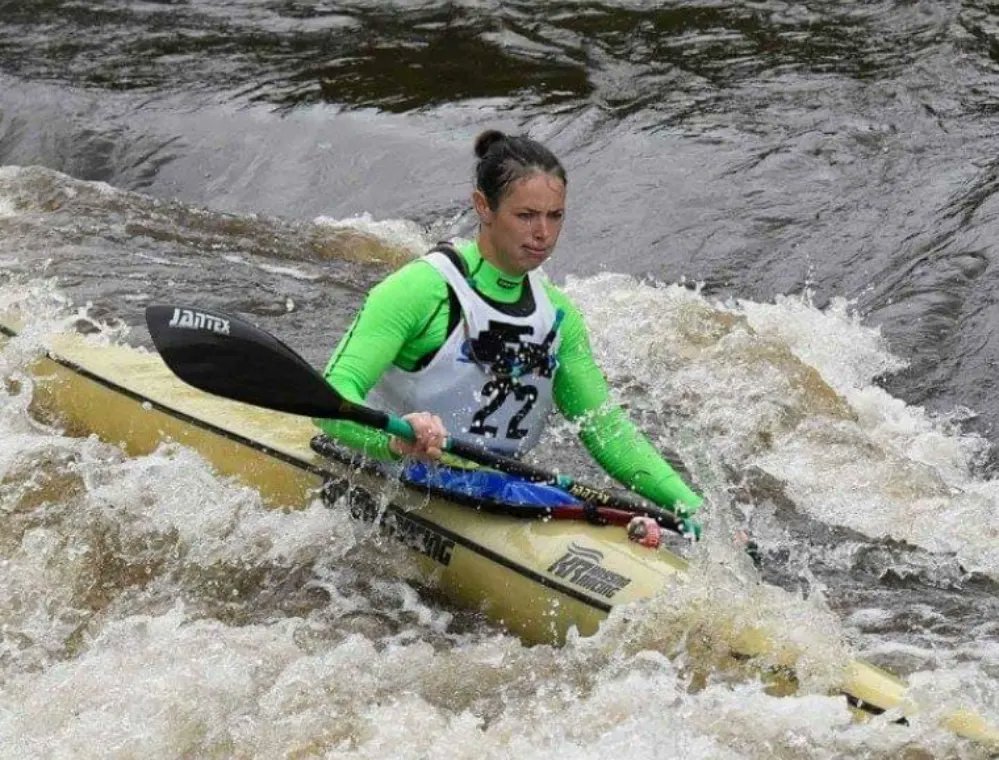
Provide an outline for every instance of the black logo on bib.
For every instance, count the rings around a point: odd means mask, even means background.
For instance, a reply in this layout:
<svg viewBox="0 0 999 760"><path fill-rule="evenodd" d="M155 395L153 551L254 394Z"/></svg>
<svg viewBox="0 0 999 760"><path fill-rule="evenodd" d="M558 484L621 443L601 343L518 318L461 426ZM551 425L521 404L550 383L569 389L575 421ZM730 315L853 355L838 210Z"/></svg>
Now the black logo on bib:
<svg viewBox="0 0 999 760"><path fill-rule="evenodd" d="M467 356L478 364L484 365L491 374L499 378L506 377L514 379L536 372L540 377L551 377L555 362L549 354L551 342L539 343L528 342L524 338L534 332L530 326L509 324L490 320L488 328L477 337L468 341Z"/></svg>
<svg viewBox="0 0 999 760"><path fill-rule="evenodd" d="M490 320L487 329L473 339L466 340L462 347L463 355L478 365L492 377L480 390L486 404L474 414L469 433L495 438L499 432L497 425L488 423L488 418L493 415L511 398L520 406L508 422L504 437L511 440L522 440L530 431L520 426L538 400L538 388L523 381L533 375L550 378L557 363L549 350L556 334L554 328L542 344L530 342L524 339L533 333L533 328L526 325L516 325Z"/></svg>

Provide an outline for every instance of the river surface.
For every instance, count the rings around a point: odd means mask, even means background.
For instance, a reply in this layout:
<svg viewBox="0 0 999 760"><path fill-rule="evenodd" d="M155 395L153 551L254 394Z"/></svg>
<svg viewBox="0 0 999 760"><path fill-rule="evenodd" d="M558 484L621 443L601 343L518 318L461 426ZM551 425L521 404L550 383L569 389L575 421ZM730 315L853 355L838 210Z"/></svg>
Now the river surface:
<svg viewBox="0 0 999 760"><path fill-rule="evenodd" d="M999 8L989 2L593 2L200 0L0 1L0 305L33 315L0 359L0 627L0 757L663 758L987 758L988 752L935 727L938 705L967 706L999 723L999 305L999 159ZM226 310L256 321L320 366L374 282L439 239L475 235L469 200L475 134L488 127L531 134L560 155L570 176L567 228L547 271L579 305L615 394L654 442L677 453L709 500L705 541L687 550L696 571L680 592L613 616L598 636L535 648L414 584L394 548L319 504L289 512L264 508L256 492L217 475L193 452L172 444L138 458L35 412L27 370L47 332L75 329L146 347L142 308L163 300ZM752 673L711 672L704 631L730 620L762 621L802 652L798 695L771 697ZM845 660L858 655L906 676L924 713L901 727L891 714L858 725L828 688ZM538 457L594 481L601 477L564 422L547 434ZM750 568L726 536L749 527L763 549L763 570Z"/></svg>

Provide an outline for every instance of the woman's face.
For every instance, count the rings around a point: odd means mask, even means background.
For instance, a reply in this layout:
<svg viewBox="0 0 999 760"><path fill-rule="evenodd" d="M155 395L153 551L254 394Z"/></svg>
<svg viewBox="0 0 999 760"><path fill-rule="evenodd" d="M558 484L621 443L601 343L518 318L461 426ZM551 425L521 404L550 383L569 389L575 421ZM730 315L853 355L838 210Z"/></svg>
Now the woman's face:
<svg viewBox="0 0 999 760"><path fill-rule="evenodd" d="M490 209L483 193L477 189L473 194L473 203L481 221L479 241L483 257L507 275L520 276L539 267L551 254L556 244L562 227L565 211L566 186L559 177L540 172L515 181L502 197L496 211Z"/></svg>

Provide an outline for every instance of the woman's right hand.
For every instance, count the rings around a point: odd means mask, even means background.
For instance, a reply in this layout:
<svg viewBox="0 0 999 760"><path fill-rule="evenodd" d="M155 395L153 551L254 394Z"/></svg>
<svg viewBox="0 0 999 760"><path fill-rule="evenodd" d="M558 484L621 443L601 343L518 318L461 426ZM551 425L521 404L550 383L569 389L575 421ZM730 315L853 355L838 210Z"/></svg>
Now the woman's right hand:
<svg viewBox="0 0 999 760"><path fill-rule="evenodd" d="M389 449L399 457L410 457L427 461L439 460L442 455L448 434L440 417L428 412L415 412L402 416L413 428L415 436L415 441L410 441L394 436L389 440Z"/></svg>

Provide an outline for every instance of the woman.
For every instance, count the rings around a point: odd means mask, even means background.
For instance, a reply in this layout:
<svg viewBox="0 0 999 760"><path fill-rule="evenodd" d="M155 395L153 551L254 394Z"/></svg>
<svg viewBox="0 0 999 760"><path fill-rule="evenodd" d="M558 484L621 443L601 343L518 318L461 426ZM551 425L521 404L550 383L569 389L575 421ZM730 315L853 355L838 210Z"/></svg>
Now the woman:
<svg viewBox="0 0 999 760"><path fill-rule="evenodd" d="M564 220L567 178L561 163L547 148L530 138L488 130L475 140L476 180L472 201L480 223L476 240L456 247L443 243L426 256L404 266L372 289L355 321L334 352L325 370L326 379L345 398L361 403L372 393L379 403L409 420L417 437L412 443L350 422L322 420L317 423L332 438L377 459L439 459L447 436L476 439L497 452L518 457L537 442L553 405L570 420L579 421L581 441L609 475L650 500L687 518L703 502L611 401L607 383L593 359L583 319L569 299L537 271L555 249Z"/></svg>

